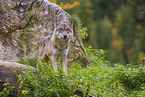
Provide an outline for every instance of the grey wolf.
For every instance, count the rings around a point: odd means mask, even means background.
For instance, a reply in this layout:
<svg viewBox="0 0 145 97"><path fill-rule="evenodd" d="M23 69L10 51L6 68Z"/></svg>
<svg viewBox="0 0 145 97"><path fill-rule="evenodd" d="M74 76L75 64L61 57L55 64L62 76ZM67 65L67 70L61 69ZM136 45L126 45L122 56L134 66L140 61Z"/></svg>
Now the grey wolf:
<svg viewBox="0 0 145 97"><path fill-rule="evenodd" d="M42 61L42 57L41 59L42 54L44 54L48 57L48 61L51 60L52 62L53 67L54 71L55 71L59 70L57 68L57 62L58 62L60 58L62 58L63 70L65 73L66 75L67 73L67 65L68 61L67 57L69 49L69 43L71 39L73 36L73 22L71 21L67 23L60 23L57 25L55 25L54 31L52 35L53 36L48 36L42 40L42 41L39 47L39 61Z"/></svg>

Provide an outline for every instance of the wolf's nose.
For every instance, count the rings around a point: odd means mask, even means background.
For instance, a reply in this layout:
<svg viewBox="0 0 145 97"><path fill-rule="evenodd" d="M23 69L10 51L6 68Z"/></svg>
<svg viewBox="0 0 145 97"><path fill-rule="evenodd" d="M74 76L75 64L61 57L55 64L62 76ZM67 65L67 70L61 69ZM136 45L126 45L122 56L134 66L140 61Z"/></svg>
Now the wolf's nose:
<svg viewBox="0 0 145 97"><path fill-rule="evenodd" d="M67 35L64 35L64 39L68 38L67 37Z"/></svg>

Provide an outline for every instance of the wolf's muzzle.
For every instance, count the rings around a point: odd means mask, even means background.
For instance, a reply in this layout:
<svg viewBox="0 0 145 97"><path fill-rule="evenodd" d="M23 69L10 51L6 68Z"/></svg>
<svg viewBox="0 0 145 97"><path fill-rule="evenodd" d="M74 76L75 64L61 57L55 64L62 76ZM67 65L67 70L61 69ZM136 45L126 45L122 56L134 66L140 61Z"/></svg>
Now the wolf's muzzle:
<svg viewBox="0 0 145 97"><path fill-rule="evenodd" d="M62 39L67 39L67 35L63 35Z"/></svg>
<svg viewBox="0 0 145 97"><path fill-rule="evenodd" d="M67 35L64 35L64 39L68 38L67 37Z"/></svg>

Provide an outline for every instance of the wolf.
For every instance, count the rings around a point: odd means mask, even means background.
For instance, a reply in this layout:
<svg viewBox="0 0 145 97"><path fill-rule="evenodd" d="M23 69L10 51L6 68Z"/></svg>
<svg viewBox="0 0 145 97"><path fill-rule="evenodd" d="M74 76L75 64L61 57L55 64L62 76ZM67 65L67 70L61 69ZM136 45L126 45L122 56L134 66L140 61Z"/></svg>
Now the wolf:
<svg viewBox="0 0 145 97"><path fill-rule="evenodd" d="M42 61L42 54L45 54L47 57L49 62L50 59L52 62L53 67L54 71L55 71L59 70L57 68L57 62L58 62L60 58L62 58L63 70L67 76L67 65L68 61L67 57L69 49L69 45L71 38L72 40L73 34L73 21L69 21L68 23L60 23L57 25L55 25L54 31L52 35L53 36L48 36L43 39L39 47L39 61Z"/></svg>

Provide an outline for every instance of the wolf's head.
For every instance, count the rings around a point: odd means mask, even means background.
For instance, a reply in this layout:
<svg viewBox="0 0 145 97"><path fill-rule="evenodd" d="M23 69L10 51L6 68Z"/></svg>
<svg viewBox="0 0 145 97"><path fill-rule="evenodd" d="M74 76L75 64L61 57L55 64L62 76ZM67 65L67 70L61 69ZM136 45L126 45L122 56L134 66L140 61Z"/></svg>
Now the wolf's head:
<svg viewBox="0 0 145 97"><path fill-rule="evenodd" d="M71 21L67 23L60 23L56 26L55 27L55 31L54 34L55 32L55 37L59 38L60 39L69 39L73 37L73 22Z"/></svg>

